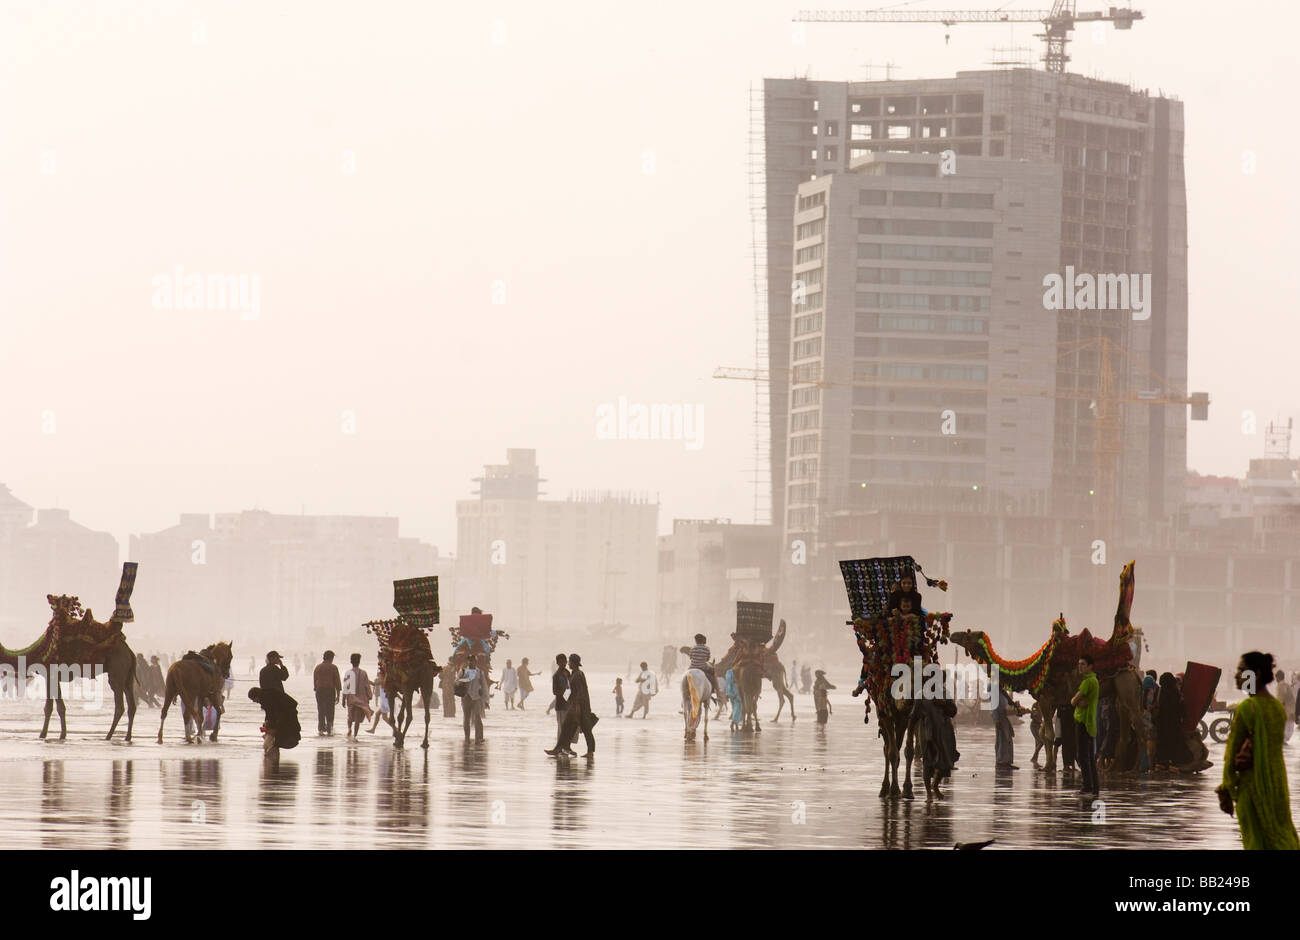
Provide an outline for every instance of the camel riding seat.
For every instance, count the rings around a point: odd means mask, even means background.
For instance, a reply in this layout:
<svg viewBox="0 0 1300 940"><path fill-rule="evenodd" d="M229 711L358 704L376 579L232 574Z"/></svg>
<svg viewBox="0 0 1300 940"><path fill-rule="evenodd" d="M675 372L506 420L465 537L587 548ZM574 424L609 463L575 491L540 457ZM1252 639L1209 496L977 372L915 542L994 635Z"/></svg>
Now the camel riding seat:
<svg viewBox="0 0 1300 940"><path fill-rule="evenodd" d="M771 640L773 635L774 604L769 603L737 601L736 638L752 643L765 644Z"/></svg>
<svg viewBox="0 0 1300 940"><path fill-rule="evenodd" d="M871 698L881 699L889 687L892 668L897 663L909 663L918 657L925 663L937 661L937 645L947 642L950 613L928 612L918 604L918 609L905 617L894 617L890 610L890 597L906 576L915 584L922 578L928 586L947 591L947 581L929 578L911 555L839 561L853 619L849 621L863 659L859 682L852 694L872 693L866 702L866 713L869 718Z"/></svg>
<svg viewBox="0 0 1300 940"><path fill-rule="evenodd" d="M437 576L429 576L394 581L394 598L393 605L399 616L393 619L371 621L363 624L364 630L376 636L379 644L379 661L403 685L408 676L430 662L435 663L435 676L438 671L426 631L437 625L440 616Z"/></svg>

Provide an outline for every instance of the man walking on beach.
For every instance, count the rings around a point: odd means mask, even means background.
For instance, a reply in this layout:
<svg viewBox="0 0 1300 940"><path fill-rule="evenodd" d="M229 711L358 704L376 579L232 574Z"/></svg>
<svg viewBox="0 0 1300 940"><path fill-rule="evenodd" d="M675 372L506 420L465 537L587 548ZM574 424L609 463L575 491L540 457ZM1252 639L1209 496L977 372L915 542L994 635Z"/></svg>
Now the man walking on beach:
<svg viewBox="0 0 1300 940"><path fill-rule="evenodd" d="M336 707L340 699L342 687L340 674L338 668L334 663L334 652L328 649L323 655L322 662L316 665L313 675L313 682L318 711L318 735L332 735L332 730Z"/></svg>

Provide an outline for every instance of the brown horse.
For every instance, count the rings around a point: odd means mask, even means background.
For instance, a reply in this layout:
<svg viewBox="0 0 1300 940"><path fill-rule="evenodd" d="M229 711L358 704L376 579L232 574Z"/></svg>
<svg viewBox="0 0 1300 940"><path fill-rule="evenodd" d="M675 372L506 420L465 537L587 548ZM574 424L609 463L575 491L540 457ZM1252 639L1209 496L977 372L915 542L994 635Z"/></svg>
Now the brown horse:
<svg viewBox="0 0 1300 940"><path fill-rule="evenodd" d="M185 729L187 743L202 742L203 732L203 719L202 708L206 701L217 709L217 718L210 740L217 741L223 706L223 680L228 677L233 656L233 645L229 642L219 642L204 649L199 655L202 659L184 658L173 663L167 673L157 742L162 743L165 720L172 701L180 696L183 719L194 721L197 734L192 740L187 722Z"/></svg>
<svg viewBox="0 0 1300 940"><path fill-rule="evenodd" d="M434 661L427 661L420 664L400 679L397 674L403 670L390 666L385 673L385 687L393 717L394 747L403 748L405 735L413 719L412 698L417 691L421 694L424 706L425 722L425 734L421 747L427 749L429 744L430 713L434 679L443 670ZM396 704L399 694L402 702L400 712Z"/></svg>

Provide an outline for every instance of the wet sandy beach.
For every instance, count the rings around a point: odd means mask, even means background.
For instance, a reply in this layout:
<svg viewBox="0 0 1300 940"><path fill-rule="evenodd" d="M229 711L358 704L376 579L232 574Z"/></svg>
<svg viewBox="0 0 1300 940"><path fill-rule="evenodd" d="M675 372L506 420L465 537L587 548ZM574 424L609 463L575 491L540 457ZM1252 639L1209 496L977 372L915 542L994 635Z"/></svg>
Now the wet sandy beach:
<svg viewBox="0 0 1300 940"><path fill-rule="evenodd" d="M278 771L263 764L259 727L262 713L245 696L250 680L239 680L217 744L185 745L177 706L169 713L165 744L157 745L158 709L139 707L133 743L103 741L112 710L87 712L80 703L68 703L69 739L39 742L40 702L0 701L0 831L11 846L35 848L563 848L660 849L683 848L951 848L954 843L994 838L1005 848L1233 848L1240 845L1234 820L1218 812L1213 790L1219 779L1220 744L1210 748L1216 766L1198 776L1103 781L1104 821L1077 799L1070 781L1033 770L1028 723L1016 725L1017 772L994 774L992 727L957 727L960 763L942 799L927 805L920 782L916 801L883 801L877 795L884 764L875 723L863 726L861 703L839 690L831 700L835 711L826 727L816 725L811 696L797 696L797 722L770 723L778 702L769 688L760 701L761 735L731 734L725 721L712 723L710 741L684 742L676 684L653 700L650 720L614 718L611 673L589 674L598 722L595 761L547 759L556 731L540 690L525 711L507 711L498 693L485 717L486 743L465 745L461 720L432 715L430 749L422 751L423 710L418 708L404 751L394 749L386 727L355 742L346 739L340 710L334 737L318 737L309 676L295 676L286 687L297 698L304 735L300 747L283 753ZM1286 751L1292 779L1298 771L1295 743Z"/></svg>

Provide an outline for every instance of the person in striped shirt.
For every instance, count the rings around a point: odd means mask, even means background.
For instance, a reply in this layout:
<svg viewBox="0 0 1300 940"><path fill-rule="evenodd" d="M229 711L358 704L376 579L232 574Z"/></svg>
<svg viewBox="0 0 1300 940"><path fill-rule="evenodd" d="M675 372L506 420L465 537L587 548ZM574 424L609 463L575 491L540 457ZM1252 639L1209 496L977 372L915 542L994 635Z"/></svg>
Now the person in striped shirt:
<svg viewBox="0 0 1300 940"><path fill-rule="evenodd" d="M707 637L702 634L696 634L694 638L696 646L688 648L683 646L680 651L689 656L690 662L688 668L702 670L708 679L712 688L717 689L716 677L711 662L711 652L707 644Z"/></svg>

